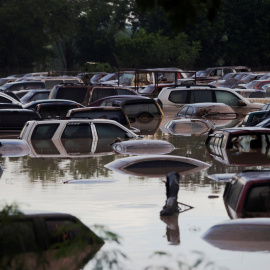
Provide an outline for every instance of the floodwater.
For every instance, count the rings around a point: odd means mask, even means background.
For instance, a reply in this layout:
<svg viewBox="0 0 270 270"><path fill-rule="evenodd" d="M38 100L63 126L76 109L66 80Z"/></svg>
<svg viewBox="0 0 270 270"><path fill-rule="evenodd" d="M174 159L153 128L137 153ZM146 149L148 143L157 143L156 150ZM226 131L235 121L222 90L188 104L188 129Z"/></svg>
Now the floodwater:
<svg viewBox="0 0 270 270"><path fill-rule="evenodd" d="M207 175L211 174L240 172L248 168L264 169L268 167L256 166L250 167L234 165L226 165L212 158L204 145L205 135L197 136L182 136L163 133L162 129L158 128L153 132L149 130L145 132L144 139L165 140L174 145L176 149L169 154L193 158L210 164L210 167L201 171L181 176L178 197L181 209L186 210L175 217L161 219L159 214L165 202L165 177L147 177L124 174L107 169L105 165L115 160L129 156L110 152L86 158L53 158L24 156L20 157L2 157L1 162L3 174L0 180L0 195L2 204L11 204L16 202L21 209L63 212L74 215L99 235L100 231L94 225L103 225L105 229L114 233L119 237L119 243L107 241L95 257L86 264L84 269L94 269L100 258L104 269L109 269L109 260L117 259L113 269L137 270L142 269L163 269L157 267L167 267L166 269L246 269L268 269L270 261L269 253L264 251L251 252L245 251L222 250L211 245L202 239L202 235L212 226L222 221L229 220L222 198L225 183L210 180ZM93 179L83 184L66 184L62 182L75 179ZM197 268L188 268L200 262ZM120 256L122 252L126 257ZM181 261L182 268L178 266Z"/></svg>

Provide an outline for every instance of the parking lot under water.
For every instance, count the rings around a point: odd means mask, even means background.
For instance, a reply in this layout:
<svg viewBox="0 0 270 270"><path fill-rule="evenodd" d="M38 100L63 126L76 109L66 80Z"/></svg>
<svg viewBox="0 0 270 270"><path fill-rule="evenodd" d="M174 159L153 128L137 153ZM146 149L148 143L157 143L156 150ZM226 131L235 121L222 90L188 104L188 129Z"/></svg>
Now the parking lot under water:
<svg viewBox="0 0 270 270"><path fill-rule="evenodd" d="M128 155L117 155L111 152L107 154L85 158L64 159L40 157L34 158L29 156L1 158L3 174L0 180L0 195L2 204L11 204L15 202L23 209L59 212L69 213L76 216L85 224L98 234L93 225L101 225L120 236L120 244L107 242L90 262L83 269L94 269L98 258L105 258L105 253L113 255L112 250L119 250L126 255L127 259L117 257L118 266L114 269L125 269L136 270L148 267L167 267L169 269L246 269L268 269L270 261L269 252L254 252L225 250L212 246L202 239L202 235L212 226L222 221L229 220L222 198L225 183L213 181L206 176L211 174L240 172L250 168L262 169L269 167L255 166L250 167L235 165L226 165L214 159L208 152L204 143L206 136L183 136L166 134L159 129L155 134L145 135L143 139L164 140L168 141L177 148L169 155L185 156L209 163L211 167L192 174L182 175L180 179L180 187L178 195L178 201L184 204L179 206L184 210L190 205L194 208L183 212L174 218L162 219L159 214L165 203L166 198L164 181L167 177L149 177L129 175L111 171L103 166ZM66 184L62 182L74 179L97 179L90 184ZM109 268L104 259L104 270ZM194 266L201 260L198 268ZM177 265L182 262L182 268Z"/></svg>

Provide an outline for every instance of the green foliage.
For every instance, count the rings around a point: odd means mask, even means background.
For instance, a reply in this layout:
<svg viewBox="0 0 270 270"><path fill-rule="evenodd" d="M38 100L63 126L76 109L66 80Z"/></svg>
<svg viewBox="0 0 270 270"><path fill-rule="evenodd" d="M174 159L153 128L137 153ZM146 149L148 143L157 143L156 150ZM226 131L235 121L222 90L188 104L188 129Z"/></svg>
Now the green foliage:
<svg viewBox="0 0 270 270"><path fill-rule="evenodd" d="M104 72L111 73L115 71L117 71L112 67L111 67L109 63L92 62L86 62L83 68L84 71L91 72Z"/></svg>

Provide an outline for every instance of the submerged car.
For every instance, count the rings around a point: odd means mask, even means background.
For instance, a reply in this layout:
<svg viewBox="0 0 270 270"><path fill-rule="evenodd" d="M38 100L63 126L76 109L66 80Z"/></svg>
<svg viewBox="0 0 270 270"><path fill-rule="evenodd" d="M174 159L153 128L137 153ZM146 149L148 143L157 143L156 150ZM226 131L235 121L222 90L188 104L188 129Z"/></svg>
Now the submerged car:
<svg viewBox="0 0 270 270"><path fill-rule="evenodd" d="M96 105L99 106L111 106L120 107L124 109L129 118L131 122L138 118L145 122L149 121L153 118L163 118L164 114L161 108L155 99L153 99L141 96L110 96L112 97L105 98L97 101L97 102L90 105L91 107Z"/></svg>
<svg viewBox="0 0 270 270"><path fill-rule="evenodd" d="M228 214L231 219L253 217L270 217L270 170L251 170L249 171L244 171L241 173L235 175L227 184L223 194L223 198L226 209Z"/></svg>
<svg viewBox="0 0 270 270"><path fill-rule="evenodd" d="M101 107L90 107L82 108L72 109L67 112L66 117L75 119L80 118L88 118L95 119L99 118L115 120L116 121L129 129L133 129L136 132L140 130L135 129L130 126L130 122L126 113L123 108L117 107L109 107L103 106L105 107L99 106Z"/></svg>
<svg viewBox="0 0 270 270"><path fill-rule="evenodd" d="M210 167L210 164L198 160L186 157L169 155L147 155L145 156L135 156L118 159L110 163L105 165L105 167L111 170L124 174L128 174L137 176L150 177L162 177L173 171L178 172L182 175L190 174Z"/></svg>
<svg viewBox="0 0 270 270"><path fill-rule="evenodd" d="M214 125L209 121L208 120L196 119L176 119L169 121L164 127L165 130L166 128L170 134L177 135L188 136L197 135L197 136L201 135L206 134L212 130L214 129Z"/></svg>
<svg viewBox="0 0 270 270"><path fill-rule="evenodd" d="M235 128L229 128L221 130L216 130L209 134L205 142L207 146L210 150L216 148L229 149L233 152L244 152L248 153L257 152L263 152L263 153L267 150L270 145L270 129L266 128L254 127L237 127Z"/></svg>
<svg viewBox="0 0 270 270"><path fill-rule="evenodd" d="M245 66L224 66L222 67L210 67L205 70L198 75L197 77L197 81L203 83L209 83L215 80L217 80L221 78L223 76L228 73L245 72L251 71L251 69Z"/></svg>
<svg viewBox="0 0 270 270"><path fill-rule="evenodd" d="M90 106L90 104L101 98L109 96L120 95L138 95L138 93L128 88L122 87L113 86L109 87L101 86L92 86L88 84L61 84L56 86L50 91L49 99L65 99L74 101L79 103L85 106Z"/></svg>
<svg viewBox="0 0 270 270"><path fill-rule="evenodd" d="M246 126L254 126L256 125L267 118L269 118L270 116L270 112L267 110L261 110L259 111L251 112L247 114L241 123L242 128L243 127Z"/></svg>
<svg viewBox="0 0 270 270"><path fill-rule="evenodd" d="M50 92L50 90L48 89L37 89L33 90L30 90L26 93L20 98L21 103L24 104L28 103L32 101L48 99Z"/></svg>
<svg viewBox="0 0 270 270"><path fill-rule="evenodd" d="M72 215L64 213L42 212L22 212L17 210L12 213L8 213L3 211L0 217L0 242L1 254L0 269L42 269L46 270L53 269L78 269L83 268L86 263L97 253L104 244L103 240L77 218ZM67 253L67 250L72 250L72 252Z"/></svg>
<svg viewBox="0 0 270 270"><path fill-rule="evenodd" d="M210 228L203 234L202 239L213 246L218 248L222 250L239 251L244 252L263 252L268 254L270 251L270 218L246 218L244 219L238 219L225 221L215 225Z"/></svg>
<svg viewBox="0 0 270 270"><path fill-rule="evenodd" d="M177 117L185 119L200 119L207 120L211 121L213 125L218 126L224 126L230 123L234 120L239 118L239 114L235 113L233 109L230 106L223 103L196 103L192 104L188 104L183 106L177 114Z"/></svg>
<svg viewBox="0 0 270 270"><path fill-rule="evenodd" d="M178 111L183 106L187 104L196 103L204 103L208 102L215 103L223 103L230 106L234 111L240 115L244 115L251 111L259 110L263 105L262 103L253 103L234 91L233 89L221 88L199 87L191 86L189 87L175 87L163 88L158 97L159 103L162 104L164 111L172 113Z"/></svg>
<svg viewBox="0 0 270 270"><path fill-rule="evenodd" d="M111 146L114 151L119 154L140 155L167 154L175 150L175 147L170 143L166 141L162 140L133 140L131 141L116 142L111 145Z"/></svg>
<svg viewBox="0 0 270 270"><path fill-rule="evenodd" d="M27 121L32 120L36 120L41 118L39 114L35 111L27 109L0 109L0 132L20 132L24 126Z"/></svg>

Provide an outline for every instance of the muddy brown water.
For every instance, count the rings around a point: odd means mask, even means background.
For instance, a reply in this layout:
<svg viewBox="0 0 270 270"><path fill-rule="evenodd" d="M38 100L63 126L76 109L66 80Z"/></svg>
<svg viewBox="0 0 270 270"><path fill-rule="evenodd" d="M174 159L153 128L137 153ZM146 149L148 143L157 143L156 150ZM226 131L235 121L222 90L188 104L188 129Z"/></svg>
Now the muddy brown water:
<svg viewBox="0 0 270 270"><path fill-rule="evenodd" d="M222 200L225 183L216 182L207 178L207 174L240 172L246 168L259 169L268 168L268 166L255 166L249 167L234 165L226 165L214 159L209 154L204 144L205 136L180 136L167 134L162 132L163 121L160 126L155 132L145 131L144 139L165 140L173 144L176 149L169 154L189 157L209 163L211 167L195 173L181 176L178 198L182 210L192 205L192 209L180 213L178 217L166 218L160 218L160 211L164 205L166 196L164 183L165 177L141 177L114 172L104 167L108 163L128 155L117 155L110 152L91 157L77 158L53 158L39 157L35 158L30 156L1 158L1 164L4 171L0 181L0 188L1 204L10 204L16 202L21 209L61 212L73 214L89 227L99 234L93 225L100 225L117 234L120 238L120 244L107 241L94 258L87 263L84 269L94 269L99 258L103 259L103 269L109 269L108 264L105 259L106 254L113 256L112 250L119 250L126 255L127 259L117 257L117 269L144 269L149 266L156 267L166 266L170 269L178 269L178 262L182 262L187 267L193 265L201 258L201 264L197 269L208 269L206 264L213 263L213 269L269 269L270 253L261 251L256 252L225 250L212 246L202 239L202 235L212 226L218 223L229 219ZM73 179L89 179L93 181L77 184L66 184L62 182ZM168 121L171 117L166 117L164 121ZM153 254L161 252L163 256Z"/></svg>

